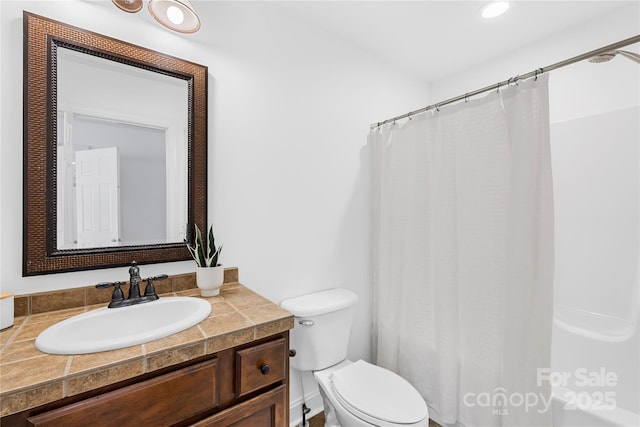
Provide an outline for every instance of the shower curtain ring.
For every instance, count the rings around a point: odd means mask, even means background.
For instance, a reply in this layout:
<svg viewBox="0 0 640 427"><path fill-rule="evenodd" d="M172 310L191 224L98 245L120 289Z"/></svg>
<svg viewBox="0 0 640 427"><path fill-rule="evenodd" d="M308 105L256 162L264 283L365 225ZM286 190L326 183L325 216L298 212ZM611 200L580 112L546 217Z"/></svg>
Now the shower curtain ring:
<svg viewBox="0 0 640 427"><path fill-rule="evenodd" d="M435 104L435 109L438 111L436 112L440 112L439 104Z"/></svg>
<svg viewBox="0 0 640 427"><path fill-rule="evenodd" d="M537 81L538 75L538 74L542 74L544 72L543 68L540 68L535 70L535 77L534 81Z"/></svg>
<svg viewBox="0 0 640 427"><path fill-rule="evenodd" d="M468 93L465 93L465 97L464 98L466 104L468 101Z"/></svg>
<svg viewBox="0 0 640 427"><path fill-rule="evenodd" d="M500 91L500 82L498 82L497 85L497 92L499 95Z"/></svg>

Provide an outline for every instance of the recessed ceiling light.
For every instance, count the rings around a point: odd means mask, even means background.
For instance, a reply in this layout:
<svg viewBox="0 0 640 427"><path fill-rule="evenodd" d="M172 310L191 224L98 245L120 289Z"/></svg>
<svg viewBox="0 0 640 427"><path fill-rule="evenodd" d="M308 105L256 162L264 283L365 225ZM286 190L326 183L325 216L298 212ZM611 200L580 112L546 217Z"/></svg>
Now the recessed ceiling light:
<svg viewBox="0 0 640 427"><path fill-rule="evenodd" d="M481 14L483 18L494 18L501 15L507 11L509 7L509 3L506 1L491 1L483 6L481 10Z"/></svg>

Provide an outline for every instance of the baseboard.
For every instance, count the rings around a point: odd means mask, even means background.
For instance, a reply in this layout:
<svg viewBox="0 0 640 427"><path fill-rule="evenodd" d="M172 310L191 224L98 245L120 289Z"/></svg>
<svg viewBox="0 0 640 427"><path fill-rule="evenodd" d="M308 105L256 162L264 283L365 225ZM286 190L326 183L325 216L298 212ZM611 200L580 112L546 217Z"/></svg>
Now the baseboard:
<svg viewBox="0 0 640 427"><path fill-rule="evenodd" d="M290 403L290 427L295 427L302 424L302 408L304 402L306 405L310 410L306 417L307 420L313 416L323 411L323 402L319 391L315 391L306 395L306 403L301 398Z"/></svg>

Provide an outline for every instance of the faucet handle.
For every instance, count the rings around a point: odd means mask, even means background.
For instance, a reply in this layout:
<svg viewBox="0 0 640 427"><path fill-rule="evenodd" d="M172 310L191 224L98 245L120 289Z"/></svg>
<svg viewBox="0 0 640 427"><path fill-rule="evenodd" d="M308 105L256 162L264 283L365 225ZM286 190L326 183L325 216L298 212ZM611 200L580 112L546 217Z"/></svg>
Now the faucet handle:
<svg viewBox="0 0 640 427"><path fill-rule="evenodd" d="M163 274L155 276L144 279L143 280L147 282L147 286L145 287L144 296L147 297L151 297L154 299L159 299L156 292L153 282L155 280L163 280L168 278L168 275L164 274Z"/></svg>
<svg viewBox="0 0 640 427"><path fill-rule="evenodd" d="M104 288L115 287L112 295L112 299L110 305L117 301L121 301L124 300L124 294L120 287L124 283L119 281L113 282L101 282L94 286L97 288Z"/></svg>

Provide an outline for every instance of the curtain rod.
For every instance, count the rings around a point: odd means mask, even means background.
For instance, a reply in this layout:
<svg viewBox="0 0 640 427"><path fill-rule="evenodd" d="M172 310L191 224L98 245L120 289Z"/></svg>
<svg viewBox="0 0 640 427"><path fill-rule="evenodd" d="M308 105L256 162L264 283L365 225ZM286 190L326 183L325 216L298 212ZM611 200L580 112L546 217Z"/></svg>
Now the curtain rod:
<svg viewBox="0 0 640 427"><path fill-rule="evenodd" d="M503 87L513 83L517 83L520 80L538 76L538 75L576 63L592 57L600 55L616 49L640 42L640 34L620 41L553 64L548 66L539 68L525 74L516 76L489 86L451 98L438 103L434 104L379 122L370 125L370 130L395 121L407 118L434 109L438 109L442 106L450 104L462 100L466 100L470 97Z"/></svg>

